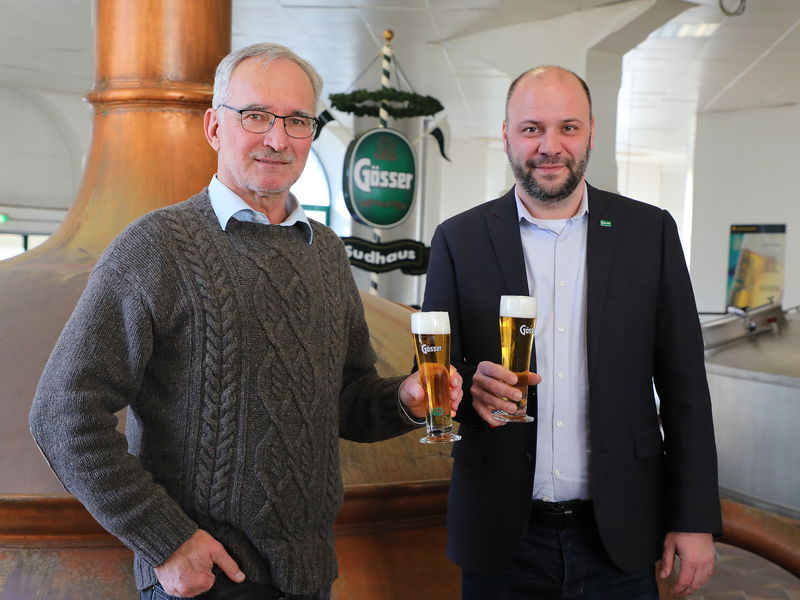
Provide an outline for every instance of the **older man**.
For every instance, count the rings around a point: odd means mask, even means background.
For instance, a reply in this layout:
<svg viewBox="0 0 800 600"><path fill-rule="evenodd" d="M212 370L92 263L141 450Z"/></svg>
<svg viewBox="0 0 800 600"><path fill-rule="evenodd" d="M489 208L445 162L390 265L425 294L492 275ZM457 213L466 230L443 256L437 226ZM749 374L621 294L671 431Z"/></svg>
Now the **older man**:
<svg viewBox="0 0 800 600"><path fill-rule="evenodd" d="M541 67L522 74L509 88L502 138L517 183L507 194L445 221L434 234L423 309L450 311L453 362L465 378L469 401L458 409L462 439L456 446L448 513L448 553L463 569L463 597L469 600L580 599L658 600L653 563L663 557L663 577L672 570L676 555L680 557L680 574L672 592L683 595L697 590L712 574L714 554L712 535L721 531L714 437L698 317L675 223L666 211L591 187L584 177L595 132L587 85L574 73L555 67ZM501 295L532 295L538 299L534 370L527 383L539 386L527 409L535 423L502 423L493 416L496 410L515 411L517 375L501 367L497 316ZM660 413L653 394L653 383L660 398Z"/></svg>
<svg viewBox="0 0 800 600"><path fill-rule="evenodd" d="M218 169L207 189L185 202L150 213L133 224L112 243L99 262L42 375L30 417L31 431L65 487L107 528L135 552L135 577L143 599L201 595L210 599L327 598L337 573L332 526L343 497L337 438L371 441L398 435L416 426L405 414L424 416L424 394L417 377L382 379L377 376L362 307L341 240L327 227L308 220L289 189L303 171L317 124L314 114L322 83L314 68L283 46L259 43L231 54L220 63L215 78L213 106L205 115L205 136L218 154ZM113 412L129 407L127 437L116 432ZM460 398L460 378L453 372L451 393L455 410Z"/></svg>

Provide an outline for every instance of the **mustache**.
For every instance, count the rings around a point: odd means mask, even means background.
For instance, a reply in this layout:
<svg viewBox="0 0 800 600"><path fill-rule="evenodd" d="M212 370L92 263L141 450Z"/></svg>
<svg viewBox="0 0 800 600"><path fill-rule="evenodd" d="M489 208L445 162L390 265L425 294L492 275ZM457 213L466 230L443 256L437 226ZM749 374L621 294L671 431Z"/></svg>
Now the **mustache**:
<svg viewBox="0 0 800 600"><path fill-rule="evenodd" d="M262 160L277 161L289 163L293 163L295 161L295 157L292 153L267 150L260 150L260 151L251 153L250 158L254 160Z"/></svg>
<svg viewBox="0 0 800 600"><path fill-rule="evenodd" d="M543 158L534 159L532 158L526 161L525 165L529 168L533 168L546 165L557 165L570 166L575 162L567 158L551 157L541 157Z"/></svg>

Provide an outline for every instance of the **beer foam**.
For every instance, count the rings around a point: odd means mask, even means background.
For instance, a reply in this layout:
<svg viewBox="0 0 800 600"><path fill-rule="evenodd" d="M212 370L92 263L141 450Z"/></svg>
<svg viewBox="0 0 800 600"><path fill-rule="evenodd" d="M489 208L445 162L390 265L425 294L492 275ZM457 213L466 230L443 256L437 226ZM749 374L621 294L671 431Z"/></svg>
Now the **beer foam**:
<svg viewBox="0 0 800 600"><path fill-rule="evenodd" d="M411 330L413 334L450 334L450 327L449 316L447 312L433 312L415 312L410 315L411 323Z"/></svg>
<svg viewBox="0 0 800 600"><path fill-rule="evenodd" d="M499 316L503 316L515 318L536 318L536 298L529 296L505 296L501 296Z"/></svg>

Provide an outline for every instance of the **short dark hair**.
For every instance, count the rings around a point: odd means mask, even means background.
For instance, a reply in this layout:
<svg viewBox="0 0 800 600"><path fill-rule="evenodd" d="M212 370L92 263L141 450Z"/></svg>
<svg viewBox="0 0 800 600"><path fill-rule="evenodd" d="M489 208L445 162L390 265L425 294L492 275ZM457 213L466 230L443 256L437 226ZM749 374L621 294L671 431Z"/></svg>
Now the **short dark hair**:
<svg viewBox="0 0 800 600"><path fill-rule="evenodd" d="M519 82L527 76L537 71L552 70L558 70L573 76L578 80L586 95L589 104L590 118L592 117L592 102L590 90L584 79L572 71L559 66L549 65L542 65L530 69L519 75L510 85L507 93L505 107L505 118L508 119L508 106L512 95Z"/></svg>

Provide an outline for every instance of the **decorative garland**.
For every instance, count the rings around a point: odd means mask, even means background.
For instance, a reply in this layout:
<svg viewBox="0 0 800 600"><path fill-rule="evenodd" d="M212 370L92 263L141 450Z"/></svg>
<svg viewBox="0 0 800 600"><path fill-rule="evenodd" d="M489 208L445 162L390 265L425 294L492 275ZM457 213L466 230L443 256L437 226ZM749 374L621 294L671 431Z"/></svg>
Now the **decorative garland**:
<svg viewBox="0 0 800 600"><path fill-rule="evenodd" d="M348 93L330 94L329 98L333 107L340 111L353 114L357 116L369 116L378 117L380 104L385 101L388 115L397 119L433 115L444 108L438 100L431 96L424 96L411 92L400 91L393 87L372 91L361 89Z"/></svg>

